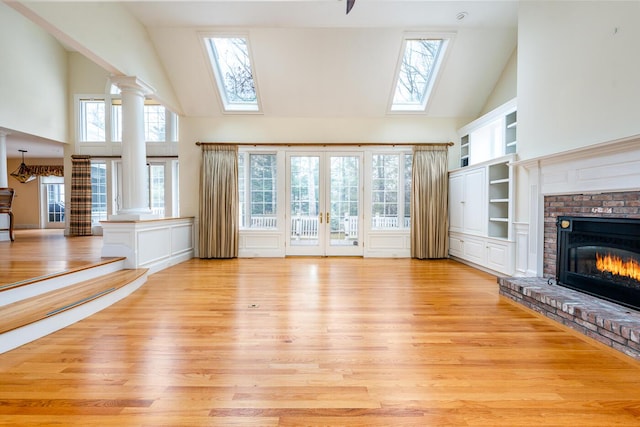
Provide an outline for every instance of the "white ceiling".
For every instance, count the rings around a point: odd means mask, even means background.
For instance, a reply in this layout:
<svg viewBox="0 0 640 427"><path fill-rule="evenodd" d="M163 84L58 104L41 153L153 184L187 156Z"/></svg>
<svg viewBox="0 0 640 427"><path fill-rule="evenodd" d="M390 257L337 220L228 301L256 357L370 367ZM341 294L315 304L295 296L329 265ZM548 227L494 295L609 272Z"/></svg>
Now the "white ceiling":
<svg viewBox="0 0 640 427"><path fill-rule="evenodd" d="M223 115L200 35L209 32L242 32L249 35L256 81L265 116L288 117L381 117L387 113L403 36L407 32L455 34L426 114L431 117L476 117L517 44L517 1L436 1L358 0L347 16L345 0L297 1L234 1L178 2L132 2L125 5L146 27L179 99L181 112L188 116L209 117ZM466 11L466 17L459 21L456 15Z"/></svg>
<svg viewBox="0 0 640 427"><path fill-rule="evenodd" d="M455 35L428 106L425 117L477 117L517 44L517 1L357 0L351 12L346 14L346 0L224 0L203 1L144 1L123 3L126 9L145 26L180 103L176 108L184 115L198 117L223 117L220 103L199 34L215 32L241 32L249 35L256 79L264 117L386 117L403 35L408 32L451 33ZM39 156L39 143L29 147L30 155ZM40 141L46 154L52 147L48 141ZM467 12L463 20L456 19L459 12ZM8 145L8 152L18 148Z"/></svg>
<svg viewBox="0 0 640 427"><path fill-rule="evenodd" d="M58 142L38 137L13 130L0 128L0 131L7 132L6 141L7 158L22 158L22 153L18 150L28 150L24 154L25 159L34 158L59 158L63 157L65 144Z"/></svg>

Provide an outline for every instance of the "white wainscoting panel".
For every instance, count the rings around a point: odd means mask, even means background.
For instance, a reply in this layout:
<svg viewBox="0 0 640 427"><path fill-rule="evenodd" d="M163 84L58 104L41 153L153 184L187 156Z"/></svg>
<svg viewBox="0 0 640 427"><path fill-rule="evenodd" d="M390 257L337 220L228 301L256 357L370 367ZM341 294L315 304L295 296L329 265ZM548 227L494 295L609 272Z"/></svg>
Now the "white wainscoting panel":
<svg viewBox="0 0 640 427"><path fill-rule="evenodd" d="M277 231L259 231L241 230L239 236L239 257L243 258L268 257L285 257L284 233Z"/></svg>
<svg viewBox="0 0 640 427"><path fill-rule="evenodd" d="M365 240L364 257L384 257L399 258L410 257L410 236L408 231L402 232L369 232L367 235L368 238L366 242Z"/></svg>
<svg viewBox="0 0 640 427"><path fill-rule="evenodd" d="M103 243L102 256L108 257L117 256L126 256L125 268L148 268L150 274L187 260L194 256L194 231L193 218L168 218L162 219L131 221L105 221L101 222L103 230Z"/></svg>
<svg viewBox="0 0 640 427"><path fill-rule="evenodd" d="M514 276L517 276L521 277L530 275L528 268L529 242L529 223L514 223L515 247L515 269Z"/></svg>

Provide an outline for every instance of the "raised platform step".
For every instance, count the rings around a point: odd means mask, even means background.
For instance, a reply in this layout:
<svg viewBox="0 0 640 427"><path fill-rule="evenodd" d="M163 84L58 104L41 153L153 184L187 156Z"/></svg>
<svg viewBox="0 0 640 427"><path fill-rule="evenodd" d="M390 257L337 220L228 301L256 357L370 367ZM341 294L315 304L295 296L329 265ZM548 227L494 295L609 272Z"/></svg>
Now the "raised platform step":
<svg viewBox="0 0 640 427"><path fill-rule="evenodd" d="M74 284L13 303L0 309L1 314L0 323L0 334L38 321L78 306L117 290L125 285L134 281L146 274L147 269L136 269L134 270L121 270L92 279Z"/></svg>
<svg viewBox="0 0 640 427"><path fill-rule="evenodd" d="M148 269L123 269L122 258L84 268L80 271L59 275L53 278L45 278L41 281L0 291L0 354L30 342L61 329L87 317L113 304L129 295L146 282Z"/></svg>
<svg viewBox="0 0 640 427"><path fill-rule="evenodd" d="M10 276L13 280L8 283L4 283L2 279L7 279L6 277L0 278L0 292L25 286L35 283L75 274L98 267L120 262L126 259L123 257L104 257L97 261L68 260L64 261L49 260L43 261L11 261L10 268Z"/></svg>
<svg viewBox="0 0 640 427"><path fill-rule="evenodd" d="M111 257L109 258L103 258L97 261L80 261L76 262L72 265L65 263L65 268L49 274L26 278L10 283L0 284L0 310L4 306L62 288L72 284L92 279L124 269L125 257ZM41 266L31 266L29 271L34 271L42 272ZM19 262L11 262L11 269L19 269ZM26 261L23 263L28 266L29 262ZM24 269L30 268L28 267L21 267Z"/></svg>

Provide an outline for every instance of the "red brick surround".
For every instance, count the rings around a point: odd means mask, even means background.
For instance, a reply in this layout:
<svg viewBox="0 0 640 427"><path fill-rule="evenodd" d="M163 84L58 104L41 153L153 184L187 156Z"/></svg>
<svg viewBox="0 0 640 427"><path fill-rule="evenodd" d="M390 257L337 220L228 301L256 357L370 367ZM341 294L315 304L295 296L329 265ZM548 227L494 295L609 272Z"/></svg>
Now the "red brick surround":
<svg viewBox="0 0 640 427"><path fill-rule="evenodd" d="M543 272L544 277L555 277L556 273L557 240L556 219L559 216L596 217L640 218L640 191L616 192L592 194L558 195L544 197L544 239Z"/></svg>

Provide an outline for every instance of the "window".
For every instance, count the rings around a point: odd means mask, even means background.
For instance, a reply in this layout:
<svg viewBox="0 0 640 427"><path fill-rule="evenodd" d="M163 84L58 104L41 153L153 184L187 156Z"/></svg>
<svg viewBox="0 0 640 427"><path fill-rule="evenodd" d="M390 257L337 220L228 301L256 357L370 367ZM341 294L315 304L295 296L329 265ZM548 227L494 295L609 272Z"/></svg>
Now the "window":
<svg viewBox="0 0 640 427"><path fill-rule="evenodd" d="M240 228L269 229L277 228L277 155L272 153L239 153L239 182Z"/></svg>
<svg viewBox="0 0 640 427"><path fill-rule="evenodd" d="M404 184L403 182L404 190L404 206L403 213L404 221L403 226L406 228L410 228L411 224L411 202L412 180L412 168L413 154L404 154Z"/></svg>
<svg viewBox="0 0 640 427"><path fill-rule="evenodd" d="M221 98L225 111L236 111L255 112L260 111L255 81L251 63L248 39L244 37L221 36L205 38L205 43Z"/></svg>
<svg viewBox="0 0 640 427"><path fill-rule="evenodd" d="M153 214L159 215L161 217L165 217L165 167L164 163L158 164L153 163L149 165L149 192L150 208Z"/></svg>
<svg viewBox="0 0 640 427"><path fill-rule="evenodd" d="M107 192L106 169L106 163L102 162L91 162L91 176L92 198L92 205L91 212L92 224L97 225L102 220L107 220Z"/></svg>
<svg viewBox="0 0 640 427"><path fill-rule="evenodd" d="M79 137L80 141L91 142L103 142L106 140L105 133L106 124L105 111L105 104L104 99L80 99L79 104Z"/></svg>
<svg viewBox="0 0 640 427"><path fill-rule="evenodd" d="M166 139L166 112L164 106L157 104L144 104L144 117L145 137L145 141L152 142L164 142Z"/></svg>
<svg viewBox="0 0 640 427"><path fill-rule="evenodd" d="M448 38L405 38L403 45L403 53L400 59L396 76L396 82L391 105L391 111L424 111L432 88L448 42Z"/></svg>
<svg viewBox="0 0 640 427"><path fill-rule="evenodd" d="M386 229L409 228L410 224L411 167L412 161L412 155L408 153L394 154L373 154L372 159L371 194L371 206L372 212L371 225L372 229Z"/></svg>
<svg viewBox="0 0 640 427"><path fill-rule="evenodd" d="M122 106L121 99L116 98L112 99L111 114L111 140L113 141L122 142Z"/></svg>
<svg viewBox="0 0 640 427"><path fill-rule="evenodd" d="M240 213L239 224L240 228L246 228L247 221L246 196L245 162L245 158L249 155L241 152L238 155L238 178L239 200L239 215Z"/></svg>
<svg viewBox="0 0 640 427"><path fill-rule="evenodd" d="M109 94L104 98L99 98L92 95L82 95L77 98L78 112L78 141L83 142L122 142L122 100L119 94ZM145 142L176 142L178 138L178 116L156 101L147 99L143 105Z"/></svg>

